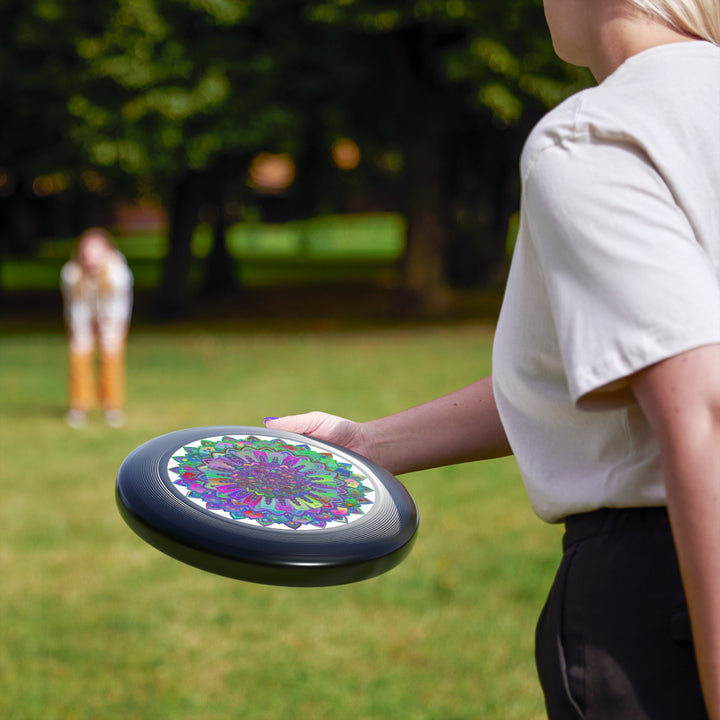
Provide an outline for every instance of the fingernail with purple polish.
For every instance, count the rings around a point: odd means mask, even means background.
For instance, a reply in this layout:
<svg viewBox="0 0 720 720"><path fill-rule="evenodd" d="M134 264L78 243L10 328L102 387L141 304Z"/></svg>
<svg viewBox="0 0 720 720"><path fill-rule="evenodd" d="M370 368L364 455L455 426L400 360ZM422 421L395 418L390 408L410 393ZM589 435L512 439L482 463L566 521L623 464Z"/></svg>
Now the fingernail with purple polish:
<svg viewBox="0 0 720 720"><path fill-rule="evenodd" d="M277 420L278 418L279 417L272 416L268 416L263 419L263 423L265 423L268 421Z"/></svg>

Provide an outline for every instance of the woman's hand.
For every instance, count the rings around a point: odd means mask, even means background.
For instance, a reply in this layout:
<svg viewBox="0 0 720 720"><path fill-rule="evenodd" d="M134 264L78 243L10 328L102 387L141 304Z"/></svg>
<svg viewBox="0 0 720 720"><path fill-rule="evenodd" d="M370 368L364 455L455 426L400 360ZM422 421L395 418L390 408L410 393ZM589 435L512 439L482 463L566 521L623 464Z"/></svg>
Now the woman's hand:
<svg viewBox="0 0 720 720"><path fill-rule="evenodd" d="M370 459L371 450L365 437L362 424L337 416L317 411L307 413L276 418L265 418L265 426L271 429L288 431L306 435L341 446L358 453Z"/></svg>

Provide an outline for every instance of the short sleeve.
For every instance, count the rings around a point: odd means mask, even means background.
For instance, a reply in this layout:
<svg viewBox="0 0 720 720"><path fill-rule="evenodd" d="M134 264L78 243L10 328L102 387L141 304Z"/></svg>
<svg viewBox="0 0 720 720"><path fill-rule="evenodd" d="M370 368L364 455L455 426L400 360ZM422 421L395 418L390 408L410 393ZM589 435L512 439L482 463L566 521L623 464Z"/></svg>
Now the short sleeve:
<svg viewBox="0 0 720 720"><path fill-rule="evenodd" d="M572 400L590 406L596 400L627 396L626 378L644 367L698 346L720 342L720 292L718 272L662 177L641 150L627 141L599 142L588 136L557 144L542 151L526 173L524 189L529 231L542 268Z"/></svg>

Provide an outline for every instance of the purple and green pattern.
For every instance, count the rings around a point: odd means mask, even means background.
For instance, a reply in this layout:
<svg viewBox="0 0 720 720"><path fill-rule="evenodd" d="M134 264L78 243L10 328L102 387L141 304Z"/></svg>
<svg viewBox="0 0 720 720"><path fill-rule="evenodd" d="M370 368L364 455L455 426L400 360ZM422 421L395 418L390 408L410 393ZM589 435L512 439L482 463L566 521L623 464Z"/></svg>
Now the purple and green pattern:
<svg viewBox="0 0 720 720"><path fill-rule="evenodd" d="M353 465L328 452L321 452L303 444L293 444L281 439L252 436L233 437L226 436L204 439L181 448L168 465L169 472L177 475L172 481L189 500L213 512L229 516L235 520L265 527L284 527L294 529L316 529L344 525L363 516L374 501L375 492L366 476L358 473Z"/></svg>

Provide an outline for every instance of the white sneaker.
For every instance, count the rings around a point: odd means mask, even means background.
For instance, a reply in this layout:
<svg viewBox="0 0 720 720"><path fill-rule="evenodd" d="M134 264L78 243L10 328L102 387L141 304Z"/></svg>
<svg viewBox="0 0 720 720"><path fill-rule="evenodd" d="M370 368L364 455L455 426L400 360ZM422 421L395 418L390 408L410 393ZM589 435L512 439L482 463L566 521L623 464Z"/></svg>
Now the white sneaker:
<svg viewBox="0 0 720 720"><path fill-rule="evenodd" d="M68 411L65 417L66 423L72 428L77 429L81 428L85 425L86 419L86 415L85 411L73 408Z"/></svg>
<svg viewBox="0 0 720 720"><path fill-rule="evenodd" d="M105 418L106 422L110 427L115 428L119 428L123 426L125 422L125 416L122 410L116 409L110 409L105 411Z"/></svg>

